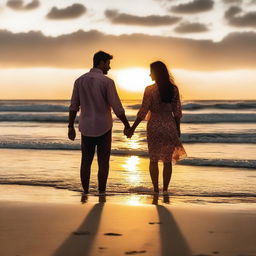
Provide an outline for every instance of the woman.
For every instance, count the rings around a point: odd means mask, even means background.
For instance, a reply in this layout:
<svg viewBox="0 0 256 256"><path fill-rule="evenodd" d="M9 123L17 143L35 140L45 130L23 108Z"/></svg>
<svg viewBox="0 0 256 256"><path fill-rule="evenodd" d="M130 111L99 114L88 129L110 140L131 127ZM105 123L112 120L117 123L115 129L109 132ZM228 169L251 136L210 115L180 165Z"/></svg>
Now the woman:
<svg viewBox="0 0 256 256"><path fill-rule="evenodd" d="M172 162L175 162L186 155L185 151L180 140L180 120L182 116L181 107L178 88L175 84L173 79L169 74L165 64L160 61L150 64L150 75L155 84L146 87L143 98L142 105L137 115L137 118L133 125L127 133L127 137L131 137L139 123L144 119L150 110L150 115L147 125L147 138L150 161L150 174L155 193L159 193L158 179L159 175L158 163L159 159L163 161L163 193L167 195L168 187L172 173Z"/></svg>

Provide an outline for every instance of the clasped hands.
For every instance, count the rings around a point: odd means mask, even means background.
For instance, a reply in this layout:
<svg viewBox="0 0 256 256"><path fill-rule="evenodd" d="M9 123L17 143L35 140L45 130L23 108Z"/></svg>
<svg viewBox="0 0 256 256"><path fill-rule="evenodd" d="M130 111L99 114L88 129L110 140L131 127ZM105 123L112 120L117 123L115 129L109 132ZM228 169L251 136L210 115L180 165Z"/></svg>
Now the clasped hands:
<svg viewBox="0 0 256 256"><path fill-rule="evenodd" d="M131 138L133 136L134 132L134 128L129 126L130 127L125 127L123 132L125 133L123 134L127 136L127 138Z"/></svg>

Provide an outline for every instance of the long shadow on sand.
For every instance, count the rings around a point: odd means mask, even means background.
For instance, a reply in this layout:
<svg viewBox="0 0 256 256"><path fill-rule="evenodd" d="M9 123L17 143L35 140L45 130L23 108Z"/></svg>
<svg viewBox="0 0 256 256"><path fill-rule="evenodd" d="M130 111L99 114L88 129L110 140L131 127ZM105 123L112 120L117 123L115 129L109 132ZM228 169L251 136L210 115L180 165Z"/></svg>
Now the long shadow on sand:
<svg viewBox="0 0 256 256"><path fill-rule="evenodd" d="M77 230L71 234L57 250L52 256L80 256L89 255L93 244L97 234L104 205L105 197L99 196L99 203L93 206L89 213L83 222Z"/></svg>
<svg viewBox="0 0 256 256"><path fill-rule="evenodd" d="M160 224L159 227L160 231L161 249L161 256L192 256L192 254L187 243L172 214L165 206L154 203L156 206L159 217ZM166 197L165 200L167 200ZM157 201L156 199L155 202Z"/></svg>

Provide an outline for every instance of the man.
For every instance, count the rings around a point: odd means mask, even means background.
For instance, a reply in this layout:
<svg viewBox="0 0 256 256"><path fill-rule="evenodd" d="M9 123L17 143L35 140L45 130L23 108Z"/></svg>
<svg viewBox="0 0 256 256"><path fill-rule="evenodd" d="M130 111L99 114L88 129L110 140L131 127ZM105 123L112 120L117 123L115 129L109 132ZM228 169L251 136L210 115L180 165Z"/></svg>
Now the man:
<svg viewBox="0 0 256 256"><path fill-rule="evenodd" d="M110 68L110 60L114 57L109 54L99 50L93 57L93 68L87 73L81 76L75 81L69 111L69 115L68 136L70 140L74 140L76 136L76 132L74 127L74 123L77 113L80 108L79 126L79 130L82 136L81 141L82 156L80 174L82 186L85 194L89 193L89 186L91 167L96 147L97 147L98 167L98 187L99 193L104 193L106 189L106 184L109 171L109 161L111 150L112 121L111 108L112 108L115 114L123 123L125 127L124 129L125 133L130 127L126 117L124 109L121 103L116 90L115 85L113 80L105 76Z"/></svg>

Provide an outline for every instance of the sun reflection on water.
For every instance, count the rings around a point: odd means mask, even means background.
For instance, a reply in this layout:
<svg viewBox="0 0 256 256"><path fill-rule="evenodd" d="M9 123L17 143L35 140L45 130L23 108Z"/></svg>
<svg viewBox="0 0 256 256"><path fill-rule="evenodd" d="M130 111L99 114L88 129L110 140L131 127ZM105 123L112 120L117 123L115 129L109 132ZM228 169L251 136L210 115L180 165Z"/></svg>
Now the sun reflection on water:
<svg viewBox="0 0 256 256"><path fill-rule="evenodd" d="M140 148L140 145L138 139L138 135L136 134L134 135L133 136L133 137L127 140L128 147L132 149L136 149Z"/></svg>
<svg viewBox="0 0 256 256"><path fill-rule="evenodd" d="M131 172L136 172L136 169L138 168L136 168L140 160L138 156L130 156L130 157L126 159L126 163L122 166L126 169Z"/></svg>
<svg viewBox="0 0 256 256"><path fill-rule="evenodd" d="M127 170L128 170L127 178L129 182L131 182L133 184L139 183L141 180L141 178L139 174L138 173L138 165L140 161L140 158L137 156L130 156L130 157L126 159L125 164L121 165Z"/></svg>

